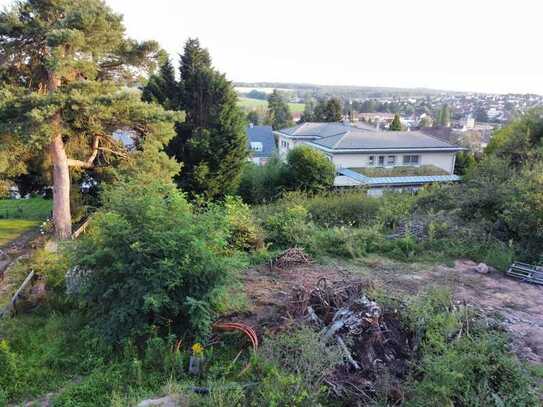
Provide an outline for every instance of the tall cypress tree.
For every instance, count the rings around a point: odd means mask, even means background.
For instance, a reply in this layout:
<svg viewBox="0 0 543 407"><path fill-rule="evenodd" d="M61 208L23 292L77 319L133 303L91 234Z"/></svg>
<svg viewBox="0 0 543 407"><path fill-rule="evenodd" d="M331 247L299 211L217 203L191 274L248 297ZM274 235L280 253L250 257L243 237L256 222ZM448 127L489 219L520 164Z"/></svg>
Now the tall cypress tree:
<svg viewBox="0 0 543 407"><path fill-rule="evenodd" d="M185 112L186 117L184 123L178 123L176 127L177 134L167 147L168 153L184 166L177 180L178 186L193 196L201 196L211 199L223 196L233 190L239 177L242 165L248 156L244 117L237 105L237 95L232 85L223 75L213 68L209 52L200 46L198 39L190 39L186 42L180 62L180 80L176 83L169 68L162 70L156 77L152 77L142 93L150 100L157 100L166 107ZM176 89L176 95L165 97L170 89ZM175 106L168 105L172 100Z"/></svg>

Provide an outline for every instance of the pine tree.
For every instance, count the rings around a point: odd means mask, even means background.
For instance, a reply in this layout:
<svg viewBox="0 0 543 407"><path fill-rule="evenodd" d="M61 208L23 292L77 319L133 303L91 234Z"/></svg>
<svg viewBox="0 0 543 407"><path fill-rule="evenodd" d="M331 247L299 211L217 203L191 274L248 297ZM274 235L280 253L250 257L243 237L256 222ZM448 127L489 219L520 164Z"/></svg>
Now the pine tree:
<svg viewBox="0 0 543 407"><path fill-rule="evenodd" d="M244 115L237 105L237 95L231 83L220 73L212 67L211 58L207 49L201 47L198 39L189 39L185 44L180 63L180 81L176 83L172 69L165 67L157 76L150 79L143 92L144 96L149 100L156 100L168 108L185 113L185 121L176 125L177 134L167 147L168 154L176 159L184 167L176 179L178 186L193 197L200 196L210 199L223 196L233 190L241 172L241 168L248 154ZM169 93L173 88L177 91Z"/></svg>
<svg viewBox="0 0 543 407"><path fill-rule="evenodd" d="M395 114L392 122L390 125L389 129L392 131L401 131L402 129L401 121L400 118L399 114Z"/></svg>
<svg viewBox="0 0 543 407"><path fill-rule="evenodd" d="M268 98L268 121L272 126L273 130L278 130L284 128L290 127L293 125L292 116L290 112L289 107L287 103L282 96L275 88Z"/></svg>
<svg viewBox="0 0 543 407"><path fill-rule="evenodd" d="M2 59L0 70L0 136L1 154L8 154L12 151L20 151L23 158L25 148L32 154L47 154L53 168L53 215L57 239L68 239L71 234L70 191L70 167L79 172L95 168L126 156L118 142L110 135L119 128L132 128L147 145L156 147L173 136L172 116L161 108L141 102L139 95L124 89L138 79L134 74L139 69L153 69L161 54L155 42L138 43L125 37L121 16L114 13L100 0L24 0L0 13L0 52Z"/></svg>
<svg viewBox="0 0 543 407"><path fill-rule="evenodd" d="M440 126L446 127L450 127L451 121L451 113L449 108L447 104L444 104L438 114L437 123Z"/></svg>

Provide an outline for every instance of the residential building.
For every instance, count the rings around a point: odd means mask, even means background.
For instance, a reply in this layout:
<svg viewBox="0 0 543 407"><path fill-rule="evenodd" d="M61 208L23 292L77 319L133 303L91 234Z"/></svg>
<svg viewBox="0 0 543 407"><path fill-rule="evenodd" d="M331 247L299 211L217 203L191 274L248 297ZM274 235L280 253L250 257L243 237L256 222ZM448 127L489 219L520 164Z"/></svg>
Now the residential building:
<svg viewBox="0 0 543 407"><path fill-rule="evenodd" d="M345 170L354 170L360 173L376 171L384 174L402 172L409 172L396 167L412 167L414 173L418 174L417 169L433 169L432 174L416 176L383 176L375 185L381 187L387 185L392 187L409 185L418 186L426 183L455 181L454 170L456 153L465 149L417 131L382 131L371 128L363 128L341 123L305 123L300 125L274 132L278 140L280 157L285 157L289 150L300 144L304 144L319 150L334 163L338 171L337 185L345 186L353 182L345 180L353 173ZM366 176L362 175L354 178L356 182L371 184Z"/></svg>
<svg viewBox="0 0 543 407"><path fill-rule="evenodd" d="M277 151L273 131L271 126L255 126L251 124L246 129L248 141L248 148L250 151L250 156L249 160L258 165L264 165L273 155Z"/></svg>
<svg viewBox="0 0 543 407"><path fill-rule="evenodd" d="M433 165L450 174L454 171L455 154L463 149L459 147L417 131L399 131L395 132L371 130L340 123L305 123L298 126L274 132L278 138L280 156L285 156L290 149L300 144L307 144L321 151L339 168L348 168L379 167L388 168L400 166L412 166Z"/></svg>

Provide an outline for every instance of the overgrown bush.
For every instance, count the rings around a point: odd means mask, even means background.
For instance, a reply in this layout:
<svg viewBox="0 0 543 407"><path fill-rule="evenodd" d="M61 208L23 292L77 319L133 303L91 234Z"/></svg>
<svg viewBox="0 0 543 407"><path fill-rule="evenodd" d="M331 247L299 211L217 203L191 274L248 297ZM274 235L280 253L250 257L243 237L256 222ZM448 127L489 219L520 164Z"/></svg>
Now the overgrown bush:
<svg viewBox="0 0 543 407"><path fill-rule="evenodd" d="M279 211L268 218L265 224L266 231L268 232L268 238L274 245L279 247L304 246L310 237L310 232L312 227L307 210L302 205L294 205L281 207Z"/></svg>
<svg viewBox="0 0 543 407"><path fill-rule="evenodd" d="M227 197L224 204L229 233L228 244L232 249L240 251L252 251L264 248L264 241L263 232L260 227L256 222L250 208L238 198L234 197Z"/></svg>
<svg viewBox="0 0 543 407"><path fill-rule="evenodd" d="M260 204L273 201L277 199L285 188L286 176L286 169L284 163L277 157L272 157L266 164L261 166L251 163L247 163L243 168L240 178L238 192L244 202L252 204Z"/></svg>
<svg viewBox="0 0 543 407"><path fill-rule="evenodd" d="M218 216L217 211L193 212L191 206L172 183L157 181L150 183L141 182L135 177L107 189L103 196L104 207L95 217L87 232L74 246L71 255L72 261L81 271L90 270L82 286L80 295L100 332L112 341L118 341L123 338L146 336L157 330L162 333L175 329L192 335L205 334L209 328L211 318L210 294L218 287L225 283L230 270L237 264L237 257L228 251L228 223L224 216Z"/></svg>
<svg viewBox="0 0 543 407"><path fill-rule="evenodd" d="M439 289L420 297L410 305L408 316L420 342L419 353L420 361L412 378L407 405L412 406L480 405L485 406L538 406L539 402L529 375L523 369L517 359L508 352L506 338L496 329L483 324L475 318L471 311L454 306L450 293Z"/></svg>
<svg viewBox="0 0 543 407"><path fill-rule="evenodd" d="M344 226L361 227L374 224L380 209L381 202L380 198L368 197L365 190L354 190L356 191L330 193L308 197L305 205L311 215L312 220L317 224L324 227L335 226Z"/></svg>
<svg viewBox="0 0 543 407"><path fill-rule="evenodd" d="M308 405L318 402L319 397L324 394L323 378L333 371L335 367L343 362L343 354L338 345L327 345L321 342L318 333L309 328L303 327L294 331L271 337L266 338L261 349L261 355L273 368L269 371L264 381L263 387L260 391L265 400L277 403L271 405L299 405L302 400ZM275 387L272 381L276 382Z"/></svg>
<svg viewBox="0 0 543 407"><path fill-rule="evenodd" d="M299 145L288 152L286 168L287 176L287 184L291 190L298 190L313 193L325 191L331 188L334 182L336 171L334 164L321 152L313 148L306 145Z"/></svg>

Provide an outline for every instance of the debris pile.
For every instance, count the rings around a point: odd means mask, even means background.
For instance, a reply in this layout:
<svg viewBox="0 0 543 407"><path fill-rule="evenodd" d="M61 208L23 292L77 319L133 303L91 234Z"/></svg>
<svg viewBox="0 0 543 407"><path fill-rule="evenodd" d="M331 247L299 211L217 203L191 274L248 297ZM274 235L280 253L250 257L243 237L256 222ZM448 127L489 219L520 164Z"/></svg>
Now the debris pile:
<svg viewBox="0 0 543 407"><path fill-rule="evenodd" d="M281 253L274 261L273 264L276 268L285 269L293 266L302 265L307 265L312 263L312 260L310 256L306 254L303 248L295 247L294 248L290 248Z"/></svg>
<svg viewBox="0 0 543 407"><path fill-rule="evenodd" d="M336 368L333 374L325 380L337 397L352 403L374 401L376 396L383 393L391 395L395 398L389 401L395 403L401 402L403 398L399 383L408 373L408 361L413 355L412 335L402 327L398 310L385 308L365 295L369 287L365 281L345 281L330 283L322 278L315 288L309 291L295 289L292 304L292 312L296 315L301 316L318 329L322 341L327 343L336 342L343 350L346 363Z"/></svg>

